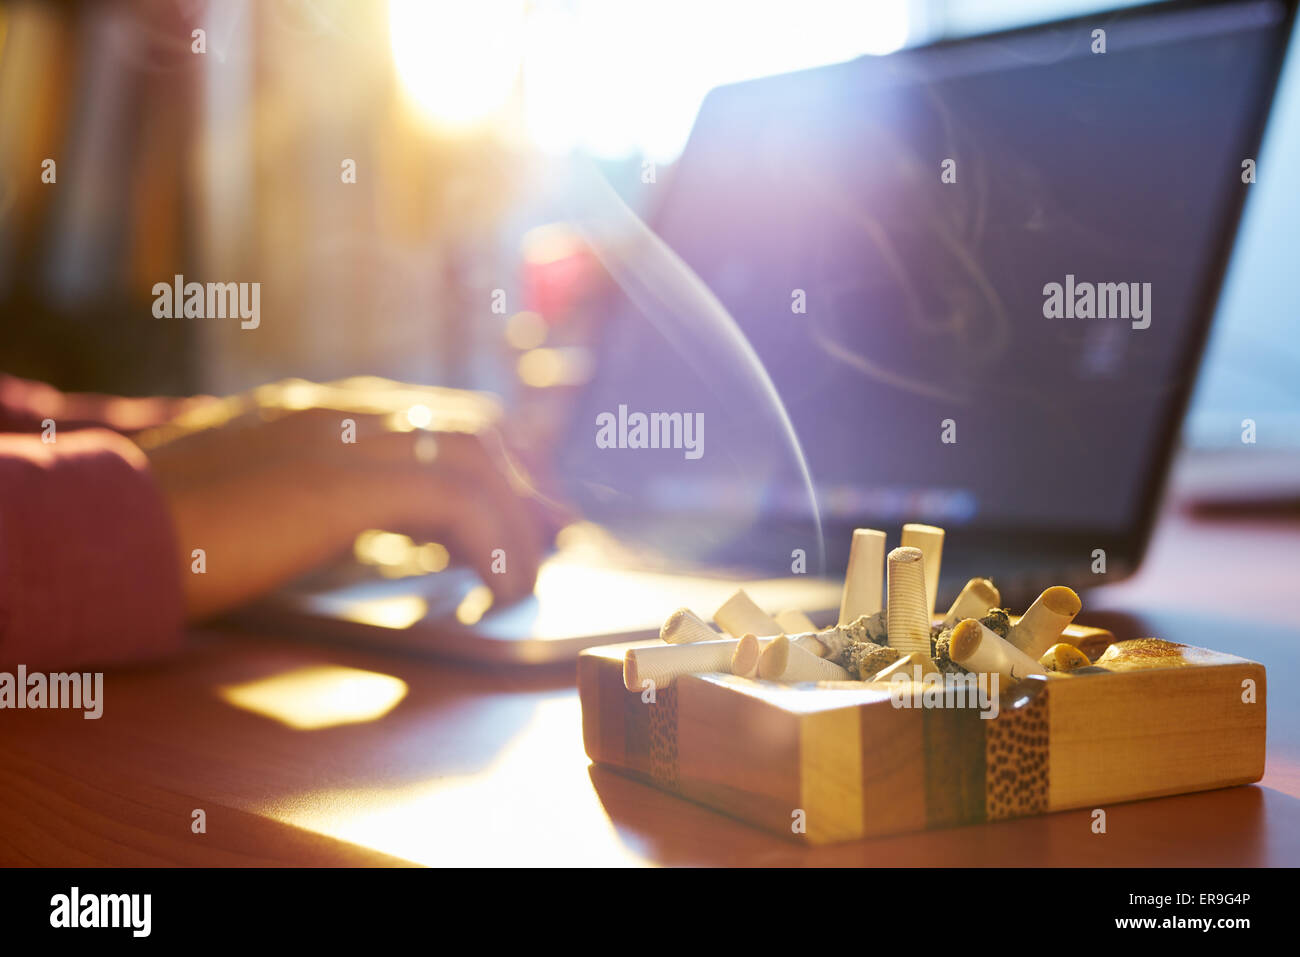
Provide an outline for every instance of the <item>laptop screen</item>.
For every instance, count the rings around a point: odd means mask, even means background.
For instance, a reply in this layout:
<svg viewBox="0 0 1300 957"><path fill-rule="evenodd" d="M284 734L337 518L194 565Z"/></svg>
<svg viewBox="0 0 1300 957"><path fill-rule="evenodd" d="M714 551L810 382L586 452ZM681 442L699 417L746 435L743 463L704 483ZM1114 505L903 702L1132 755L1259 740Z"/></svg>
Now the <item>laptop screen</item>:
<svg viewBox="0 0 1300 957"><path fill-rule="evenodd" d="M709 95L650 225L684 270L638 260L637 244L606 262L629 295L608 317L598 376L585 396L565 467L588 514L617 526L649 513L672 525L659 544L704 555L764 521L792 526L774 550L814 538L816 529L924 521L952 528L1123 533L1136 525L1165 463L1208 318L1285 41L1287 10L1281 3L1259 2L1123 14L948 44L720 88Z"/></svg>

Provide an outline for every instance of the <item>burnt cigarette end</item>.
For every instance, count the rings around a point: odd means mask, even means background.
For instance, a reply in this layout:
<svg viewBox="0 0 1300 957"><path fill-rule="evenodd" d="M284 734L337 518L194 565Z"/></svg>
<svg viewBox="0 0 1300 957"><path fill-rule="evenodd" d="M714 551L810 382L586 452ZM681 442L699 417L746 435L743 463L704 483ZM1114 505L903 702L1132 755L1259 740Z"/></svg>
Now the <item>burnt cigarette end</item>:
<svg viewBox="0 0 1300 957"><path fill-rule="evenodd" d="M953 627L949 642L949 654L952 660L959 663L969 659L978 649L982 639L981 623L975 619L965 619Z"/></svg>
<svg viewBox="0 0 1300 957"><path fill-rule="evenodd" d="M1008 639L1010 632L1010 622L1007 610L1002 608L994 608L979 620L982 624L1001 638Z"/></svg>
<svg viewBox="0 0 1300 957"><path fill-rule="evenodd" d="M850 656L850 673L856 673L861 680L869 680L882 670L904 656L898 649L869 642L863 642L854 646Z"/></svg>

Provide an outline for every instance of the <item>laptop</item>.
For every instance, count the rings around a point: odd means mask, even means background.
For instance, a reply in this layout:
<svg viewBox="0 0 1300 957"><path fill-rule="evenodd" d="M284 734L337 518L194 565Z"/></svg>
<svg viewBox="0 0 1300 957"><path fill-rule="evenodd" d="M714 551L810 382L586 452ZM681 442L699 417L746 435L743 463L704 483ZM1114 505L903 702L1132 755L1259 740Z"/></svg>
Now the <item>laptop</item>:
<svg viewBox="0 0 1300 957"><path fill-rule="evenodd" d="M800 609L820 625L834 623L853 528L882 528L895 546L903 522L923 522L947 529L937 607L945 607L969 576L991 576L1014 611L1051 583L1082 588L1123 579L1141 562L1249 184L1242 163L1256 156L1294 17L1294 2L1162 3L955 41L722 87L707 95L677 166L660 174L644 233L613 240L591 231L614 283L599 308L594 375L572 402L554 463L585 520L562 533L529 600L495 608L467 568L386 580L367 569L330 570L289 587L257 610L315 635L482 661L540 663L572 659L584 646L653 636L669 612L683 605L707 618L740 586L769 612ZM608 196L587 227L629 218Z"/></svg>

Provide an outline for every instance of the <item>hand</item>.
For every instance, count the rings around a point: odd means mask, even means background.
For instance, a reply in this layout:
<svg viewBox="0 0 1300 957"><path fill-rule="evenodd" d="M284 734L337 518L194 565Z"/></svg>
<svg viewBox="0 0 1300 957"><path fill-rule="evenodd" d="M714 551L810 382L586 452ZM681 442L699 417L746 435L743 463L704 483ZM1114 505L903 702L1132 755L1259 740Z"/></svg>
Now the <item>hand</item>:
<svg viewBox="0 0 1300 957"><path fill-rule="evenodd" d="M542 549L541 525L523 495L528 483L508 457L498 434L499 406L486 396L457 390L411 387L374 378L321 385L294 379L202 405L161 426L136 436L166 497L176 530L188 614L192 621L232 608L348 551L361 531L380 528L446 544L453 557L475 567L501 604L527 595L533 587ZM194 548L205 550L206 574L189 573ZM504 551L505 574L493 573L493 552Z"/></svg>

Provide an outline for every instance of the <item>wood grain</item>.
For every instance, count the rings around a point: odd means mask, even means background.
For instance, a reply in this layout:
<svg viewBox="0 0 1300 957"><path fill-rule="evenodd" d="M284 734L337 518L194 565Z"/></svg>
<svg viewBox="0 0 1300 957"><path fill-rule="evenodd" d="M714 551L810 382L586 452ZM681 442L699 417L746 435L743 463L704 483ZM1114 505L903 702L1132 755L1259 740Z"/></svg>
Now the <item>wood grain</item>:
<svg viewBox="0 0 1300 957"><path fill-rule="evenodd" d="M1050 808L1055 809L1099 805L1111 802L1249 783L1262 779L1265 764L1266 714L1265 668L1259 664L1220 653L1214 662L1173 670L1134 671L1100 677L1095 687L1090 677L1054 682L1050 690ZM1252 705L1242 702L1244 680L1256 682L1258 699Z"/></svg>
<svg viewBox="0 0 1300 957"><path fill-rule="evenodd" d="M807 838L815 844L855 839L864 835L866 819L866 797L863 786L864 764L861 716L850 707L804 715L799 724L799 769L800 805L806 816L805 822Z"/></svg>

